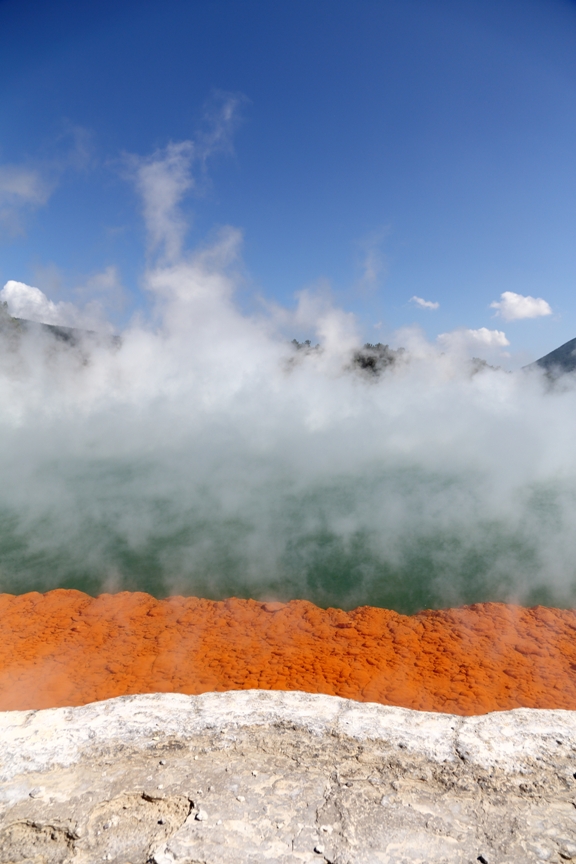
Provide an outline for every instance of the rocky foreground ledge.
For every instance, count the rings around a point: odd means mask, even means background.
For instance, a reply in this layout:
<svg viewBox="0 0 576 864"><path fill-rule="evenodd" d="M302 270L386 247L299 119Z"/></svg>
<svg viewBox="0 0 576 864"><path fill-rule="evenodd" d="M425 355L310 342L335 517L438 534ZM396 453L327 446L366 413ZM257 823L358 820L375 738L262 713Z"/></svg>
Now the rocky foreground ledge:
<svg viewBox="0 0 576 864"><path fill-rule="evenodd" d="M294 692L252 690L200 695L158 694L122 697L82 707L0 713L0 862L91 864L96 861L167 864L238 864L242 862L332 862L336 864L374 864L378 862L477 862L489 864L535 861L560 862L576 858L576 711L521 709L465 718Z"/></svg>

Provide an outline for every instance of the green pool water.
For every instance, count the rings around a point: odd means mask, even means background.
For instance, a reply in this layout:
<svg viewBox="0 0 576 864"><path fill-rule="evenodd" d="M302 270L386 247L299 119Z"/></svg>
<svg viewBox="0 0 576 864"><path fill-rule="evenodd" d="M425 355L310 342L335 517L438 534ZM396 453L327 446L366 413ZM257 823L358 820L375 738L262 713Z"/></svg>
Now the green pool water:
<svg viewBox="0 0 576 864"><path fill-rule="evenodd" d="M233 496L229 487L163 485L152 470L131 464L96 464L47 470L16 506L5 493L0 511L0 591L15 593L61 587L78 589L93 595L106 591L146 591L158 597L180 594L219 599L231 596L261 599L307 599L319 605L351 608L367 604L409 613L423 609L497 600L567 606L576 603L576 567L572 556L571 497L564 488L532 487L517 495L517 512L496 516L476 493L473 478L440 476L418 470L374 470L361 477L343 477L296 487L288 480L255 484L248 490L239 482Z"/></svg>

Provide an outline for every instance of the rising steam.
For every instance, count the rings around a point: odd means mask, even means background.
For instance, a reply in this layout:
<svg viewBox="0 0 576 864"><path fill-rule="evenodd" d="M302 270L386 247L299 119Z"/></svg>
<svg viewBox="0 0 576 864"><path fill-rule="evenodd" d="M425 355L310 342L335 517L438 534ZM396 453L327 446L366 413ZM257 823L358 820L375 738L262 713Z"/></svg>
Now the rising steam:
<svg viewBox="0 0 576 864"><path fill-rule="evenodd" d="M177 206L194 148L172 145L167 153L133 165L151 232L151 260L144 282L155 307L151 323L134 322L115 338L93 332L56 330L13 320L7 311L26 319L26 298L57 316L57 306L42 295L11 286L1 294L9 304L0 332L0 590L16 592L70 585L90 591L138 589L161 595L176 593L287 599L295 596L346 607L367 603L405 610L490 599L571 603L576 599L576 398L570 382L550 388L540 374L510 373L467 359L465 340L487 347L506 344L500 331L457 331L432 346L414 331L397 336L404 353L378 347L362 349L354 317L317 295L301 293L295 312L273 307L260 315L242 314L234 299L240 235L227 228L211 246L183 254L184 229ZM312 342L295 344L290 337L308 331Z"/></svg>

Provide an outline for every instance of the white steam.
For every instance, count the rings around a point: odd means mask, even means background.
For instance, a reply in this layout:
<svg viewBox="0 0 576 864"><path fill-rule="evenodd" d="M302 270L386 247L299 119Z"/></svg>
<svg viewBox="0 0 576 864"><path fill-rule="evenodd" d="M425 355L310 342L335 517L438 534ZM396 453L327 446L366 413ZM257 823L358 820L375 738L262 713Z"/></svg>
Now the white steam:
<svg viewBox="0 0 576 864"><path fill-rule="evenodd" d="M215 245L178 262L152 267L146 277L161 323L157 329L129 326L117 344L89 335L77 344L60 341L49 331L4 328L0 358L0 538L2 590L72 584L90 589L138 587L158 593L248 594L255 596L302 596L343 605L371 602L406 608L497 597L542 598L567 603L573 595L576 553L576 455L573 445L576 406L574 389L545 390L541 376L473 368L445 338L440 351L412 332L410 350L378 375L353 363L358 343L352 316L332 307L327 299L301 294L295 313L280 309L260 318L241 314L234 302L234 266L240 237L229 229ZM305 324L320 346L295 348L284 334Z"/></svg>
<svg viewBox="0 0 576 864"><path fill-rule="evenodd" d="M490 599L571 603L576 595L576 393L568 375L552 388L539 373L507 373L468 359L509 345L502 330L458 330L430 345L416 329L397 334L404 355L376 346L362 353L355 317L334 306L327 295L302 292L293 311L274 307L259 315L242 314L234 299L240 234L226 228L213 245L182 255L183 227L177 205L186 183L191 148L174 145L155 159L138 163L151 248L159 254L144 277L155 308L154 325L134 322L115 340L88 333L64 338L48 328L0 320L0 590L18 591L67 585L93 591L137 588L160 594L179 592L209 596L301 597L344 606L371 602L404 610ZM14 316L63 325L77 320L67 304L55 304L36 289L11 281L1 292ZM293 345L291 337L306 332L311 342Z"/></svg>
<svg viewBox="0 0 576 864"><path fill-rule="evenodd" d="M191 170L191 164L194 153L194 144L190 140L169 145L164 153L158 152L148 159L133 161L136 175L138 189L142 196L144 207L144 216L148 229L151 252L162 250L166 259L174 260L179 257L187 226L179 211L179 205L184 195L193 185Z"/></svg>

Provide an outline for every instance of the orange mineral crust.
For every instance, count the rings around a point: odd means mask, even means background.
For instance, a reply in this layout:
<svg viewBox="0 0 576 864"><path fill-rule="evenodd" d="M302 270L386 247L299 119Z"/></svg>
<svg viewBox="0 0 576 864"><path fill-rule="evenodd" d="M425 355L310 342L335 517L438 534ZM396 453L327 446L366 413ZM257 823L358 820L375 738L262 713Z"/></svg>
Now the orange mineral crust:
<svg viewBox="0 0 576 864"><path fill-rule="evenodd" d="M74 590L56 590L44 594L0 595L0 710L75 706L120 695L161 691L191 694L249 688L300 690L417 709L469 715L519 707L576 709L576 611L491 603L406 616L384 609L364 607L348 612L337 609L322 610L306 600L282 604L233 599L219 602L178 596L159 601L146 594L127 592L93 598Z"/></svg>

